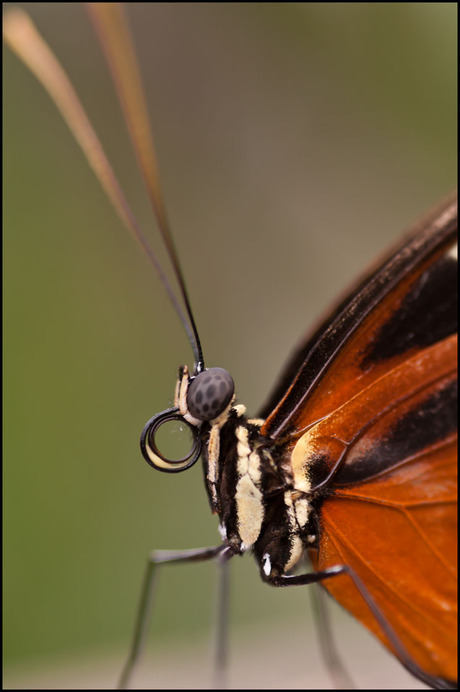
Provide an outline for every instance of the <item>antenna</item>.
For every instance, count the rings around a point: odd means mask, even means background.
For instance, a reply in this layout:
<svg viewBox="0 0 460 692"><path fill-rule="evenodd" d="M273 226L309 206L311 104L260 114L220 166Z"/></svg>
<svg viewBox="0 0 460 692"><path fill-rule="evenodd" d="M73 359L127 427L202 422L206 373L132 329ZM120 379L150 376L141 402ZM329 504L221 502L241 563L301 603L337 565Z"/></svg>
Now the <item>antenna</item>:
<svg viewBox="0 0 460 692"><path fill-rule="evenodd" d="M203 354L184 279L177 253L174 246L162 195L153 141L148 121L147 111L134 49L121 6L117 3L87 3L87 8L94 23L109 65L144 182L147 188L162 238L167 250L185 307L184 312L166 275L156 255L138 224L106 155L99 139L67 75L51 50L39 33L27 13L18 8L11 9L5 14L3 26L4 39L13 51L26 65L40 82L55 104L82 150L89 164L102 186L119 217L141 247L158 274L183 325L194 353L196 374L204 369Z"/></svg>

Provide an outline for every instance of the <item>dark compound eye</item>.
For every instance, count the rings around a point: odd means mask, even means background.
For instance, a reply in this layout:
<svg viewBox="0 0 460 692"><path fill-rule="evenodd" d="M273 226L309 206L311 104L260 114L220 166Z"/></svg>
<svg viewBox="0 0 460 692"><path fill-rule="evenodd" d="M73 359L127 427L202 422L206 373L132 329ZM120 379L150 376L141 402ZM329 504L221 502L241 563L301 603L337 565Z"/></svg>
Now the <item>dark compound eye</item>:
<svg viewBox="0 0 460 692"><path fill-rule="evenodd" d="M234 383L232 378L228 372L224 369L216 367L205 370L197 375L190 384L187 395L187 403L190 414L195 418L205 421L212 420L221 414L229 404L234 394Z"/></svg>

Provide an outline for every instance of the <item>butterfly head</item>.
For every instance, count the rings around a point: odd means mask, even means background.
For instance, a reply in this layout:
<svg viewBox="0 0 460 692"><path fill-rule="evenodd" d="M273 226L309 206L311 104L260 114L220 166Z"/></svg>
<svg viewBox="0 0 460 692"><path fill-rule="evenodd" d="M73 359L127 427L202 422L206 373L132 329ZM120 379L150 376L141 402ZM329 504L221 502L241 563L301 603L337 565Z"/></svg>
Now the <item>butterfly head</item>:
<svg viewBox="0 0 460 692"><path fill-rule="evenodd" d="M203 443L208 441L210 431L216 426L221 427L227 420L235 398L233 380L228 372L222 368L211 368L202 370L196 374L190 375L187 365L179 369L174 398L174 407L155 415L148 421L143 430L140 441L142 454L149 465L158 470L169 473L175 473L186 470L196 463L202 451ZM193 439L191 449L183 458L175 460L166 458L158 448L156 441L156 435L160 427L170 421L176 421L185 425L190 429Z"/></svg>

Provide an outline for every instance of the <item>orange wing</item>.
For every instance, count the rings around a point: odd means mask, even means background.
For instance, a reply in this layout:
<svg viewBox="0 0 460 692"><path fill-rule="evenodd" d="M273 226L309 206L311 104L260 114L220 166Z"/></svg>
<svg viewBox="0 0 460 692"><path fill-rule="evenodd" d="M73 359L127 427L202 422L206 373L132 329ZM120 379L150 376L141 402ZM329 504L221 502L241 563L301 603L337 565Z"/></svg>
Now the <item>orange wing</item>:
<svg viewBox="0 0 460 692"><path fill-rule="evenodd" d="M321 514L321 544L318 552L311 551L313 565L317 571L336 564L347 564L358 574L410 655L423 670L435 676L454 681L457 677L457 558L456 441L451 439L446 444L409 463L371 483L337 492L333 499L324 501ZM324 588L392 650L350 578L345 575L324 582Z"/></svg>
<svg viewBox="0 0 460 692"><path fill-rule="evenodd" d="M457 223L456 200L454 196L429 216L381 265L371 271L295 354L264 412L266 420L260 432L271 441L271 451L281 472L285 469L295 489L309 497L316 518L317 534L315 548L310 550L315 570L346 564L358 575L412 659L430 676L456 681L457 594L456 567L457 537L457 482L456 449L457 349L456 260L450 248L455 241ZM324 581L327 591L395 653L349 575L344 575Z"/></svg>
<svg viewBox="0 0 460 692"><path fill-rule="evenodd" d="M457 197L455 193L424 220L411 234L377 269L373 268L356 287L336 308L328 319L300 347L287 366L278 386L261 413L266 420L261 432L276 442L292 437L297 438L312 424L343 404L391 369L404 361L408 354L432 344L457 331L456 281L457 263L447 252L455 241L457 226Z"/></svg>
<svg viewBox="0 0 460 692"><path fill-rule="evenodd" d="M429 365L423 368L424 379L420 379L421 355L390 374L386 378L314 427L309 434L313 448L331 449L346 442L343 464L336 474L330 497L323 500L319 514L320 540L318 550L310 553L316 571L339 564L349 565L359 576L412 658L430 675L456 681L457 671L457 479L455 417L456 367L452 368L452 357L456 349L456 337L451 337L441 344L431 348ZM348 575L324 581L324 586L342 605L392 649ZM453 412L434 436L429 423L442 407ZM411 428L418 431L417 439L407 444L403 437ZM364 479L369 459L374 456L373 475ZM369 407L363 405L369 395ZM408 449L405 457L400 449Z"/></svg>

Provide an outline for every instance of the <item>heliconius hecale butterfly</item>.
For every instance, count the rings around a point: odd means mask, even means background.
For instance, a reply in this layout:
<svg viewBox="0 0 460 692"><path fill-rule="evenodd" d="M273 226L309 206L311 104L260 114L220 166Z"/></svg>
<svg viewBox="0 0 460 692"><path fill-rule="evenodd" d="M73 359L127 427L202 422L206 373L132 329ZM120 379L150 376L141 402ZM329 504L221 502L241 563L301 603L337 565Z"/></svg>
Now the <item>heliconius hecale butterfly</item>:
<svg viewBox="0 0 460 692"><path fill-rule="evenodd" d="M163 279L187 330L195 355L194 369L180 368L173 408L154 416L145 426L141 439L142 454L152 467L171 473L186 470L202 456L206 488L212 512L219 516L222 544L217 547L190 551L153 553L148 566L132 650L120 684L128 685L146 628L149 596L156 566L163 563L217 559L223 568L231 557L252 550L264 581L276 587L321 583L330 594L380 639L413 675L434 688L456 688L456 551L457 325L455 244L457 225L456 196L452 195L428 216L342 299L328 317L298 346L258 418L247 418L244 406L236 403L232 378L223 368L206 369L192 312L167 223L133 50L119 7L108 4L90 4L91 13L114 74L131 135L178 281L185 314L168 283ZM6 39L46 86L65 117L119 213L161 274L161 269L134 220L111 169L70 84L24 14L12 12L6 24ZM194 441L190 453L178 461L166 458L157 447L156 434L161 425L175 419L191 429ZM307 552L314 569L293 574ZM225 638L221 630L219 656Z"/></svg>

